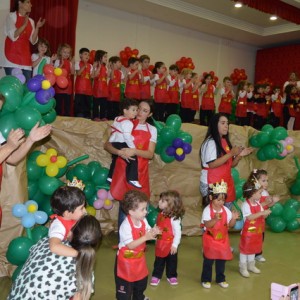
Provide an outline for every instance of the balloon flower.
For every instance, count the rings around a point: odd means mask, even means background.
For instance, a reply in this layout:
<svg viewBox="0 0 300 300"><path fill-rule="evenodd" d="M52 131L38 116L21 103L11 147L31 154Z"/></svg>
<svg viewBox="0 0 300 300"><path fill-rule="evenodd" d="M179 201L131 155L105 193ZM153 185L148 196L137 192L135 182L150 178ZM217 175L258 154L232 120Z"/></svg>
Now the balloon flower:
<svg viewBox="0 0 300 300"><path fill-rule="evenodd" d="M111 210L112 209L114 204L113 203L113 198L110 192L105 190L106 189L99 189L97 192L97 199L93 204L95 209L99 209L103 208L107 210Z"/></svg>
<svg viewBox="0 0 300 300"><path fill-rule="evenodd" d="M123 66L124 65L126 68L128 65L128 59L131 57L135 57L137 58L139 54L139 50L137 49L131 49L131 47L127 46L121 51L120 52L120 58Z"/></svg>
<svg viewBox="0 0 300 300"><path fill-rule="evenodd" d="M178 60L177 60L175 64L178 66L179 70L180 73L183 68L187 68L193 70L195 69L195 66L193 62L192 58L188 57L189 58L183 57L182 57Z"/></svg>
<svg viewBox="0 0 300 300"><path fill-rule="evenodd" d="M50 86L54 86L56 84L59 88L64 89L68 87L67 71L65 69L57 67L58 68L54 68L51 64L44 64L42 71L45 77L45 81L48 81L47 86L45 86L45 90L46 89L50 88Z"/></svg>
<svg viewBox="0 0 300 300"><path fill-rule="evenodd" d="M245 69L241 69L235 68L233 72L231 73L230 77L232 81L233 86L234 85L237 85L240 81L245 80L248 78L245 72Z"/></svg>
<svg viewBox="0 0 300 300"><path fill-rule="evenodd" d="M185 155L191 153L192 149L192 147L189 143L185 143L181 138L175 138L172 143L173 144L166 149L166 154L170 156L174 156L174 158L178 161L183 161L185 157Z"/></svg>

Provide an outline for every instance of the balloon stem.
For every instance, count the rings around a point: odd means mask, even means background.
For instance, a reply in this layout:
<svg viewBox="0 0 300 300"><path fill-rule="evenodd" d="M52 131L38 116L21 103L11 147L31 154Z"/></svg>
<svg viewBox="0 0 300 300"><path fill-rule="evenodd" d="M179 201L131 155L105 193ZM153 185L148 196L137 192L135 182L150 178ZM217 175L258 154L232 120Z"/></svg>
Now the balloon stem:
<svg viewBox="0 0 300 300"><path fill-rule="evenodd" d="M294 160L297 168L298 170L299 171L300 171L300 167L298 158L295 156L294 155Z"/></svg>
<svg viewBox="0 0 300 300"><path fill-rule="evenodd" d="M26 234L29 239L32 240L32 233L30 228L26 228Z"/></svg>
<svg viewBox="0 0 300 300"><path fill-rule="evenodd" d="M296 214L296 218L300 218L300 214Z"/></svg>
<svg viewBox="0 0 300 300"><path fill-rule="evenodd" d="M239 206L238 205L236 199L233 203L233 205L239 213L240 215L239 220L242 220L243 219L242 214L242 212Z"/></svg>
<svg viewBox="0 0 300 300"><path fill-rule="evenodd" d="M85 155L79 157L74 159L74 160L71 161L67 163L67 167L73 166L72 165L77 163L81 161L89 158L89 155L85 154Z"/></svg>

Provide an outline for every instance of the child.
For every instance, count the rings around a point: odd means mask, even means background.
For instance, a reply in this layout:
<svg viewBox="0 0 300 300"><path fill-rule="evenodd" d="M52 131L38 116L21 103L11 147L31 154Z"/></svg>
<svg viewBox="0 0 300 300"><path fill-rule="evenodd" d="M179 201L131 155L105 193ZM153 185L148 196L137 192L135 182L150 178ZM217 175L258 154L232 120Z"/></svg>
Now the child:
<svg viewBox="0 0 300 300"><path fill-rule="evenodd" d="M208 197L211 203L204 209L201 223L204 225L205 231L203 235L203 269L201 277L202 286L208 289L211 287L212 275L212 268L214 261L216 265L216 281L222 288L226 288L230 285L226 282L225 273L225 266L226 260L231 260L233 256L229 243L228 228L234 226L240 215L235 211L231 212L224 204L227 196L227 185L222 179L221 184L217 183L209 185Z"/></svg>
<svg viewBox="0 0 300 300"><path fill-rule="evenodd" d="M108 119L110 120L114 120L117 116L119 112L119 106L121 98L121 84L124 79L124 75L121 69L122 66L120 58L118 56L114 56L109 59L109 67L111 71L110 70L108 89Z"/></svg>
<svg viewBox="0 0 300 300"><path fill-rule="evenodd" d="M247 81L240 81L238 85L237 92L238 97L237 101L236 110L236 125L243 126L248 125L247 122L247 99L248 85Z"/></svg>
<svg viewBox="0 0 300 300"><path fill-rule="evenodd" d="M156 62L153 70L155 85L154 97L155 103L155 118L157 121L161 121L165 122L166 103L169 103L169 96L167 88L169 84L168 73L164 63L162 62Z"/></svg>
<svg viewBox="0 0 300 300"><path fill-rule="evenodd" d="M89 49L85 48L79 49L80 61L75 64L76 75L75 88L75 116L78 117L91 118L91 103L92 89L91 78L93 66L89 62L90 53Z"/></svg>
<svg viewBox="0 0 300 300"><path fill-rule="evenodd" d="M142 73L139 69L139 62L138 58L134 57L130 57L128 61L129 70L128 71L127 76L127 80L125 90L125 97L127 98L139 100L140 98L140 83L143 82L143 77Z"/></svg>
<svg viewBox="0 0 300 300"><path fill-rule="evenodd" d="M147 207L149 200L145 194L139 191L131 190L126 193L123 201L120 202L123 210L127 216L125 220L121 224L119 232L120 237L119 250L117 254L115 268L116 297L118 300L125 299L148 300L149 298L144 296L144 292L147 288L148 272L145 255L146 241L151 240L155 240L157 235L162 233L157 227L151 228L146 219L147 211Z"/></svg>
<svg viewBox="0 0 300 300"><path fill-rule="evenodd" d="M141 71L143 76L143 80L140 83L140 99L143 100L147 99L145 100L151 99L151 81L154 77L154 76L150 70L149 71L150 57L147 55L141 55L139 60L141 65L142 70Z"/></svg>
<svg viewBox="0 0 300 300"><path fill-rule="evenodd" d="M107 63L107 52L102 50L97 50L95 53L95 58L93 68L93 76L94 80L93 87L93 120L105 120L107 117L107 107L108 87L107 83L108 77L108 69L106 65Z"/></svg>
<svg viewBox="0 0 300 300"><path fill-rule="evenodd" d="M253 124L255 129L260 130L264 126L266 122L266 118L268 117L268 113L269 113L264 92L264 86L262 85L256 85L254 93L255 102L254 105L256 114L255 117L254 124Z"/></svg>
<svg viewBox="0 0 300 300"><path fill-rule="evenodd" d="M258 274L261 272L255 265L255 253L261 252L262 248L262 234L264 230L265 222L265 218L272 212L268 209L264 210L262 206L259 202L262 195L262 188L256 177L253 175L251 175L243 186L243 196L246 200L243 203L241 208L243 216L244 221L239 248L240 250L240 257L239 268L240 274L247 279L250 275L248 271Z"/></svg>
<svg viewBox="0 0 300 300"><path fill-rule="evenodd" d="M199 111L200 106L199 101L199 90L202 84L202 82L199 78L199 76L197 73L193 72L192 74L192 78L191 79L193 84L192 97L191 105L190 110L191 108L190 122L194 122L196 111Z"/></svg>
<svg viewBox="0 0 300 300"><path fill-rule="evenodd" d="M193 87L193 81L191 80L192 76L192 70L187 68L183 68L181 72L182 82L181 101L180 116L182 120L182 122L192 122L192 112L191 108Z"/></svg>
<svg viewBox="0 0 300 300"><path fill-rule="evenodd" d="M255 178L257 179L263 190L262 191L261 197L259 202L264 207L262 208L267 209L272 206L277 202L279 201L279 196L275 195L274 196L270 196L267 190L268 186L268 174L266 170L262 169L255 169L250 173L250 178L256 177ZM255 255L255 260L261 262L265 262L266 260L262 255L262 251ZM265 232L263 230L262 236L264 242L264 240Z"/></svg>
<svg viewBox="0 0 300 300"><path fill-rule="evenodd" d="M271 108L270 123L274 128L280 126L280 121L283 117L283 106L284 100L282 96L281 98L280 92L280 88L278 87L274 87L272 96L271 97L272 105L271 103Z"/></svg>
<svg viewBox="0 0 300 300"><path fill-rule="evenodd" d="M39 66L43 59L47 60L46 61L46 64L53 64L57 56L56 54L51 55L50 47L49 43L46 39L40 38L39 38L37 46L37 53L33 53L31 56L33 71L33 75L32 73L33 78L37 74Z"/></svg>
<svg viewBox="0 0 300 300"><path fill-rule="evenodd" d="M124 115L116 117L111 127L112 129L112 133L108 141L117 149L128 148L136 148L131 134L133 127L133 123L131 120L135 119L138 111L138 104L136 100L128 99L124 99L121 103L121 110ZM137 188L141 188L142 187L138 180L138 161L136 156L132 156L133 160L126 160L127 165L126 168L126 176L127 182ZM112 155L112 161L109 172L107 180L111 183L116 161L119 155Z"/></svg>
<svg viewBox="0 0 300 300"><path fill-rule="evenodd" d="M184 212L183 203L180 194L176 191L171 190L166 192L161 193L158 205L161 211L157 217L156 226L162 230L162 235L156 240L155 255L156 255L150 285L154 286L158 285L162 277L165 265L166 265L166 274L168 282L172 285L178 285L177 274L178 248L181 238L181 222Z"/></svg>
<svg viewBox="0 0 300 300"><path fill-rule="evenodd" d="M297 89L294 85L290 84L285 87L284 93L285 103L283 110L283 118L284 126L286 129L293 130L294 126L295 118L296 114L295 111L295 107L296 101L294 100L298 97L297 94Z"/></svg>
<svg viewBox="0 0 300 300"><path fill-rule="evenodd" d="M74 179L72 183L75 186L64 186L57 189L52 196L50 201L52 209L55 214L50 217L55 220L53 220L50 226L49 231L49 243L50 251L58 255L76 257L78 253L76 250L63 244L62 241L68 240L70 231L75 224L82 216L86 214L85 206L86 202L85 194L83 192L80 188L84 188L81 182Z"/></svg>
<svg viewBox="0 0 300 300"><path fill-rule="evenodd" d="M254 87L252 83L248 83L248 87L247 102L247 125L253 127L254 127L254 118L256 113L255 110L255 105L254 91Z"/></svg>
<svg viewBox="0 0 300 300"><path fill-rule="evenodd" d="M68 86L62 90L56 83L55 88L55 93L56 105L55 109L58 115L65 116L71 116L71 99L73 92L73 85L72 74L73 76L75 71L74 68L74 62L72 56L72 47L68 44L64 43L59 45L57 53L57 59L54 64L54 67L58 67L64 69L66 72L66 77L68 80Z"/></svg>
<svg viewBox="0 0 300 300"><path fill-rule="evenodd" d="M228 118L230 117L232 109L232 105L231 103L234 98L234 93L232 83L230 77L224 77L223 81L223 85L224 85L221 89L220 93L221 95L221 99L220 104L218 110L220 113L224 113L227 117Z"/></svg>
<svg viewBox="0 0 300 300"><path fill-rule="evenodd" d="M177 112L178 107L179 103L179 97L180 81L178 75L179 70L178 65L174 64L169 67L169 73L168 78L169 82L168 89L168 93L170 101L166 105L166 119L169 115L173 114L176 114Z"/></svg>

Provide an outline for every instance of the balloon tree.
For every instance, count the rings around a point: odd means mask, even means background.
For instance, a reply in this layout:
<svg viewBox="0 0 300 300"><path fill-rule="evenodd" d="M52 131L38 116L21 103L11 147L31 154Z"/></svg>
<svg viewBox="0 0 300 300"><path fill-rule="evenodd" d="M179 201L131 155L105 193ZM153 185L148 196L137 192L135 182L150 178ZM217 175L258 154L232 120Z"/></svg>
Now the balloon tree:
<svg viewBox="0 0 300 300"><path fill-rule="evenodd" d="M288 137L288 133L286 129L280 126L275 128L269 124L263 125L262 131L254 135L249 139L250 145L259 149L256 154L257 158L261 161L264 161L274 159L281 160L285 158L288 154L294 151L293 140L291 137Z"/></svg>
<svg viewBox="0 0 300 300"><path fill-rule="evenodd" d="M171 114L167 119L165 124L161 122L154 120L154 124L157 129L158 133L157 142L155 150L155 153L159 154L162 160L166 163L170 163L176 160L180 162L184 160L187 154L191 153L192 149L191 142L192 144L192 136L188 133L180 130L182 122L180 117L176 114Z"/></svg>
<svg viewBox="0 0 300 300"><path fill-rule="evenodd" d="M216 85L219 79L215 74L215 72L213 71L209 71L211 72L203 72L203 79L206 75L210 74L208 75L211 75L212 79L212 82L211 83L215 85Z"/></svg>
<svg viewBox="0 0 300 300"><path fill-rule="evenodd" d="M188 57L182 57L178 60L177 60L175 64L178 66L179 70L179 72L181 72L183 68L187 68L193 70L195 69L195 66L193 61L192 58Z"/></svg>
<svg viewBox="0 0 300 300"><path fill-rule="evenodd" d="M231 74L230 77L232 81L232 82L233 85L237 85L241 80L246 80L248 78L246 74L245 69L241 69L235 68Z"/></svg>

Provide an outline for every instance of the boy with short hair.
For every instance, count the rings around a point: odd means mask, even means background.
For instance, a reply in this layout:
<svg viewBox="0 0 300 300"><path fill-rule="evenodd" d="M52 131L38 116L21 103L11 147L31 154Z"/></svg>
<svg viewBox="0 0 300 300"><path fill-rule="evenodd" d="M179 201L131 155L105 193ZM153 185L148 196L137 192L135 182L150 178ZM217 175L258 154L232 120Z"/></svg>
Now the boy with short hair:
<svg viewBox="0 0 300 300"><path fill-rule="evenodd" d="M140 82L144 81L143 80L143 76L142 73L139 69L139 62L138 58L134 57L130 57L128 61L128 65L129 69L127 75L127 79L125 91L125 97L128 98L139 100L140 98Z"/></svg>

